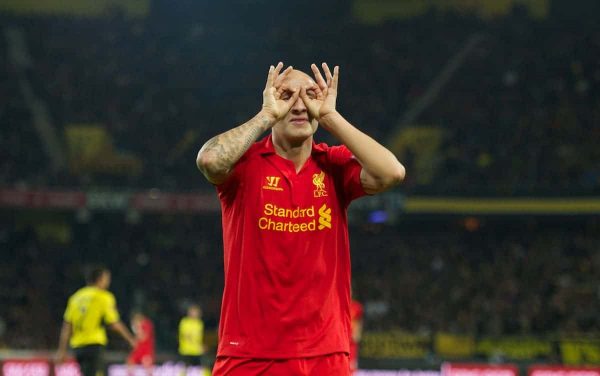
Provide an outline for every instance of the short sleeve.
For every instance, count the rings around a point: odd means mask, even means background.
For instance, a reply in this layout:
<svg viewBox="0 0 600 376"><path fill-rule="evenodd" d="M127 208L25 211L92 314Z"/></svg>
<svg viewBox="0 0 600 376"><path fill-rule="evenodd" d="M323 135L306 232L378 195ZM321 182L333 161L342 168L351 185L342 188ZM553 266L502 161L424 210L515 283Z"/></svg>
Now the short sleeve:
<svg viewBox="0 0 600 376"><path fill-rule="evenodd" d="M337 183L344 199L344 204L347 206L354 200L367 194L362 186L360 175L363 168L358 161L353 155L348 148L342 145L343 146L333 146L328 149L328 157L330 162L335 166Z"/></svg>
<svg viewBox="0 0 600 376"><path fill-rule="evenodd" d="M178 331L180 341L183 337L184 331L184 320L182 319L179 324Z"/></svg>
<svg viewBox="0 0 600 376"><path fill-rule="evenodd" d="M215 185L220 199L226 201L233 201L239 191L240 184L242 184L244 171L246 170L247 158L246 153L235 165L232 172L225 182Z"/></svg>
<svg viewBox="0 0 600 376"><path fill-rule="evenodd" d="M353 320L361 320L363 317L363 306L359 302L353 301L352 300L351 307L351 315Z"/></svg>
<svg viewBox="0 0 600 376"><path fill-rule="evenodd" d="M106 306L104 320L107 325L109 325L118 322L120 319L118 311L116 305L116 301L113 295L109 293L106 296Z"/></svg>

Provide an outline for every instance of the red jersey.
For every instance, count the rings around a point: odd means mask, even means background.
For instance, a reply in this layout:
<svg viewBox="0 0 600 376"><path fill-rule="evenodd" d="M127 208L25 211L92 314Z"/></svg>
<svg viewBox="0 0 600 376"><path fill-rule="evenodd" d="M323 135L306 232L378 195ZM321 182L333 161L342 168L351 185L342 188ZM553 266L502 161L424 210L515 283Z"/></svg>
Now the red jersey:
<svg viewBox="0 0 600 376"><path fill-rule="evenodd" d="M358 367L358 359L359 345L354 339L351 334L350 343L350 356L349 360L351 372L357 371ZM350 311L352 325L356 321L362 321L363 315L363 307L361 303L353 299L351 302Z"/></svg>
<svg viewBox="0 0 600 376"><path fill-rule="evenodd" d="M351 316L351 320L362 320L363 316L363 305L359 302L355 300L352 300L351 303L350 312Z"/></svg>
<svg viewBox="0 0 600 376"><path fill-rule="evenodd" d="M349 352L350 322L350 259L347 223L347 208L352 200L365 194L360 181L361 166L345 146L330 146L313 143L311 156L297 174L293 163L276 154L269 135L252 146L240 159L226 182L217 186L222 210L225 280L219 334L218 356L258 358L284 358L307 357L338 352Z"/></svg>
<svg viewBox="0 0 600 376"><path fill-rule="evenodd" d="M143 359L146 357L153 361L154 357L154 348L155 344L153 323L148 319L146 318L139 321L134 325L133 330L138 340L130 355L129 359L131 363L142 363Z"/></svg>

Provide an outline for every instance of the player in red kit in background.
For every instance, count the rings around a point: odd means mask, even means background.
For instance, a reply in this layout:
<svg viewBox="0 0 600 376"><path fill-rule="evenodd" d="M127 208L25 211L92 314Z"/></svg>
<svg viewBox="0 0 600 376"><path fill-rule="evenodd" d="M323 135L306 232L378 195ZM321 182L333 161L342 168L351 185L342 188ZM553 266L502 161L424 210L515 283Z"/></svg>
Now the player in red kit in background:
<svg viewBox="0 0 600 376"><path fill-rule="evenodd" d="M155 357L155 344L154 327L152 321L144 314L138 311L133 313L131 317L131 322L132 330L136 338L136 345L130 354L127 361L130 369L135 365L142 365L146 370L148 375L151 375Z"/></svg>
<svg viewBox="0 0 600 376"><path fill-rule="evenodd" d="M325 79L316 64L311 66L314 78L290 67L282 71L283 63L269 69L261 110L250 121L208 140L199 151L196 163L208 181L215 185L221 204L223 233L225 281L219 330L219 342L213 375L275 375L348 375L351 332L350 303L350 259L347 216L347 209L351 201L366 194L382 192L404 180L405 168L390 151L348 122L336 109L339 70L336 66L332 73L326 63L322 64ZM334 146L315 143L312 137L319 125L344 145ZM270 135L259 140L259 136L270 129Z"/></svg>
<svg viewBox="0 0 600 376"><path fill-rule="evenodd" d="M350 308L351 320L352 336L350 346L350 356L349 358L351 375L358 369L359 346L362 335L363 325L363 307L361 303L352 299Z"/></svg>

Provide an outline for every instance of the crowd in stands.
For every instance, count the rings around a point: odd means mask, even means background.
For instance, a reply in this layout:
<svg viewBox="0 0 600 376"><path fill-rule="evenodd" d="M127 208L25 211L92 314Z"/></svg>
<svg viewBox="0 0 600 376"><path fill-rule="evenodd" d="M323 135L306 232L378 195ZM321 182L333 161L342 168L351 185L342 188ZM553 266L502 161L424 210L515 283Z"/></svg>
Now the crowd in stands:
<svg viewBox="0 0 600 376"><path fill-rule="evenodd" d="M138 176L107 177L48 172L40 178L31 159L45 161L23 103L13 95L18 79L4 55L2 63L3 95L12 99L0 103L17 133L10 142L10 133L1 140L20 152L2 160L0 171L15 170L0 176L3 185L21 183L71 186L102 185L183 190L206 189L194 168L195 153L202 143L215 134L247 120L258 110L267 67L279 59L307 71L310 62L325 60L342 67L339 108L352 122L384 143L389 142L401 118L424 93L445 65L474 35L483 38L431 104L414 122L418 125L436 126L443 131L444 141L437 152L436 170L426 185L410 173L405 189L408 193L529 194L595 193L600 188L598 141L600 67L596 58L600 48L600 35L591 22L561 20L551 12L547 20L534 20L522 11L486 23L472 16L433 13L407 20L390 21L377 25L362 25L351 16L349 2L337 1L340 10L316 18L304 8L237 3L235 12L225 3L184 3L177 9L158 2L146 19L131 19L117 13L100 19L53 18L8 18L6 24L24 31L32 63L26 74L37 94L48 105L59 136L69 124L102 124L109 132L117 149L138 156L143 162L143 172ZM260 19L277 19L282 13L291 20L302 20L303 31L280 24L266 24ZM412 155L402 155L409 171L415 172ZM334 142L324 131L317 138Z"/></svg>
<svg viewBox="0 0 600 376"><path fill-rule="evenodd" d="M201 303L204 311L206 326L215 328L218 317L223 280L222 254L218 227L220 223L212 218L158 216L145 218L142 222L133 223L119 215L95 216L90 220L57 215L48 219L53 224L41 223L37 220L17 224L9 219L3 217L0 241L3 252L3 261L1 265L0 316L6 321L8 329L4 337L9 347L18 348L53 348L56 344L59 326L68 296L84 284L84 271L91 265L106 265L112 270L112 289L125 322L129 321L128 313L135 308L142 309L154 319L159 343L172 349L176 347L178 322L190 303ZM126 345L117 341L117 347Z"/></svg>
<svg viewBox="0 0 600 376"><path fill-rule="evenodd" d="M568 222L550 219L540 220L524 219L515 221L490 220L467 226L453 220L406 223L401 226L375 225L354 225L350 230L353 272L353 293L365 306L365 330L399 329L411 333L432 334L440 331L485 336L518 335L600 335L600 290L599 223L592 219L579 219ZM50 348L55 347L66 298L83 284L82 270L87 264L102 262L113 270L112 287L125 320L133 308L143 308L155 321L159 347L166 351L175 349L177 322L190 302L198 302L202 305L207 328L215 330L218 321L223 281L222 248L218 220L212 217L153 215L133 220L118 214L94 215L86 222L69 215L53 217L51 226L34 221L11 225L4 217L0 238L0 246L10 253L2 264L2 302L0 316L8 324L4 340L13 348ZM115 340L116 347L125 345Z"/></svg>
<svg viewBox="0 0 600 376"><path fill-rule="evenodd" d="M525 17L514 16L509 22L503 21L493 24L483 35L483 40L450 82L436 103L424 114L423 119L427 124L439 124L449 131L444 150L446 177L453 190L476 190L485 185L492 186L501 194L525 193L551 194L552 190L575 193L597 190L600 174L600 155L596 146L600 141L600 64L596 57L600 54L600 32L596 29L587 29L584 20L581 27L574 27L570 24L554 24L550 22L533 23Z"/></svg>
<svg viewBox="0 0 600 376"><path fill-rule="evenodd" d="M353 257L355 285L365 300L382 301L387 308L374 320L367 323L368 328L384 330L394 328L416 333L434 333L438 331L492 336L533 334L542 335L575 335L599 333L600 326L597 313L600 308L599 277L600 255L597 251L598 242L597 223L579 230L573 228L579 225L561 223L538 225L519 220L514 223L495 221L475 230L455 231L417 224L409 225L404 231L390 228L374 231L370 236L363 232L353 238L355 243Z"/></svg>
<svg viewBox="0 0 600 376"><path fill-rule="evenodd" d="M33 126L31 116L20 90L17 71L10 62L7 45L4 38L0 38L0 185L10 185L20 180L28 181L34 184L38 182L45 182L44 175L44 156L39 139Z"/></svg>

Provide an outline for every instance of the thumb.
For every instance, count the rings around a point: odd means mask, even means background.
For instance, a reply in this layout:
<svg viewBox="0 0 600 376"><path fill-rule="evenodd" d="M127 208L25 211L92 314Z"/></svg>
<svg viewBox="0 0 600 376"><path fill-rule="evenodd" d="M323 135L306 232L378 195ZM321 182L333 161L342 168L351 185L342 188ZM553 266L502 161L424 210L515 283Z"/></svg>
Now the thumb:
<svg viewBox="0 0 600 376"><path fill-rule="evenodd" d="M303 100L304 104L307 108L308 110L313 105L312 101L308 96L306 90L306 88L302 87L299 94L300 98Z"/></svg>
<svg viewBox="0 0 600 376"><path fill-rule="evenodd" d="M299 96L302 96L301 91L295 90L290 98L287 103L288 103L288 109L292 107L296 102Z"/></svg>
<svg viewBox="0 0 600 376"><path fill-rule="evenodd" d="M303 86L300 90L299 96L300 96L306 104L309 99L307 95L306 90Z"/></svg>

